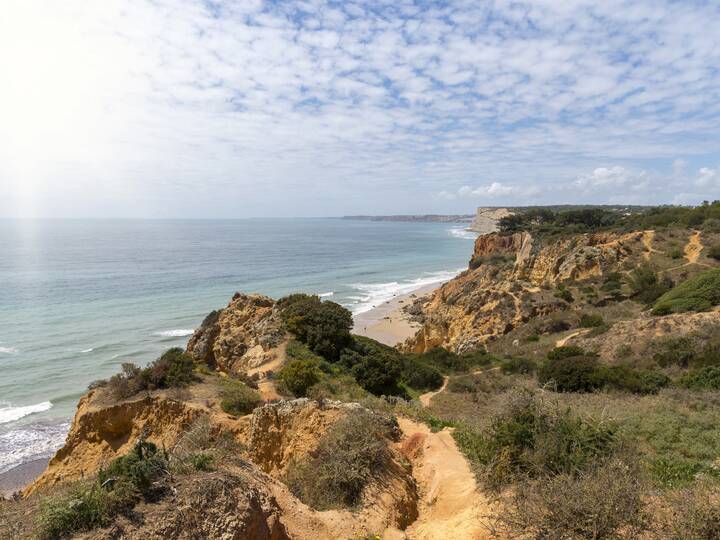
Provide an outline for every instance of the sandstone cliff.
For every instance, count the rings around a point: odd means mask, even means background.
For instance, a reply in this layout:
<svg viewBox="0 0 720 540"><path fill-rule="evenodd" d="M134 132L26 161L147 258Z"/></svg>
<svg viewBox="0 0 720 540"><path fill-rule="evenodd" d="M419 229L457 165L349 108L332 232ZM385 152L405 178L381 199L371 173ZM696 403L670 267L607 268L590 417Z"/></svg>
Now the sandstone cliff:
<svg viewBox="0 0 720 540"><path fill-rule="evenodd" d="M286 334L273 298L261 295L248 295L236 293L226 308L210 314L196 331L189 341L187 349L195 361L205 363L210 367L228 373L241 373L269 362L278 357L278 348L286 339Z"/></svg>
<svg viewBox="0 0 720 540"><path fill-rule="evenodd" d="M421 315L415 317L422 325L419 331L401 347L404 351L422 352L439 345L460 352L476 348L533 318L569 308L568 304L553 296L552 289L557 285L568 280L581 281L623 269L625 265L641 260L643 249L643 231L624 234L618 233L581 234L540 244L525 232L506 235L491 233L477 238L468 270L442 286L428 298L419 299L412 311Z"/></svg>
<svg viewBox="0 0 720 540"><path fill-rule="evenodd" d="M477 208L476 213L470 225L470 229L481 234L485 234L497 231L498 220L513 214L505 208L480 208Z"/></svg>

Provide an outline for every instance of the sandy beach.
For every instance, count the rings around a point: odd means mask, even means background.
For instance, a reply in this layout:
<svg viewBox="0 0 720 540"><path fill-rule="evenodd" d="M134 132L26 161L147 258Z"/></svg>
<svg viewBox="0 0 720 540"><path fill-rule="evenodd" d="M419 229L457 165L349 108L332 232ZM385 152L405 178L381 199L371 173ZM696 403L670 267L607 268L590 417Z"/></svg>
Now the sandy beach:
<svg viewBox="0 0 720 540"><path fill-rule="evenodd" d="M408 316L403 312L403 307L411 304L416 298L430 294L440 287L443 283L434 283L420 288L404 295L399 295L381 304L366 312L355 315L353 334L369 337L387 345L393 346L413 336L419 328L418 324L410 321Z"/></svg>
<svg viewBox="0 0 720 540"><path fill-rule="evenodd" d="M44 471L48 462L48 458L43 459L39 459L24 463L0 474L0 497L9 497L15 492L20 490L29 484Z"/></svg>

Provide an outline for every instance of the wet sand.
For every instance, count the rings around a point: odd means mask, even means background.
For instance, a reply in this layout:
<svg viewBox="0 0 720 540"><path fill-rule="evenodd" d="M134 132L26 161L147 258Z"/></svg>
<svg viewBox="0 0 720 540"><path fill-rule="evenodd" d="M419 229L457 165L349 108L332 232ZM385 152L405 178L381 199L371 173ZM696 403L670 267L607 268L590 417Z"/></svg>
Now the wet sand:
<svg viewBox="0 0 720 540"><path fill-rule="evenodd" d="M0 474L0 497L9 497L15 492L21 490L29 484L42 473L45 469L49 460L45 458L31 461L17 466Z"/></svg>
<svg viewBox="0 0 720 540"><path fill-rule="evenodd" d="M416 323L410 321L408 316L402 310L403 306L411 305L416 298L430 294L442 285L442 283L435 283L418 289L405 295L399 295L381 304L366 312L354 316L355 322L353 332L358 335L369 337L387 345L394 346L415 335L420 326Z"/></svg>

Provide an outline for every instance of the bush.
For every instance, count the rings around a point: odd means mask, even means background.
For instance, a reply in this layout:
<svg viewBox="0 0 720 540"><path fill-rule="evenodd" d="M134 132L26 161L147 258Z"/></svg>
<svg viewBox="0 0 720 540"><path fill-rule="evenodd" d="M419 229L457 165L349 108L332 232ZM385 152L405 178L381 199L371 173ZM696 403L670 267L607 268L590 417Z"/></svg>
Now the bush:
<svg viewBox="0 0 720 540"><path fill-rule="evenodd" d="M604 325L604 321L602 316L598 314L582 314L579 321L579 327L584 328L594 328L599 327Z"/></svg>
<svg viewBox="0 0 720 540"><path fill-rule="evenodd" d="M355 507L360 501L365 486L374 478L380 476L391 461L386 438L390 435L388 425L372 413L360 410L352 412L345 418L333 425L321 439L316 451L301 461L291 463L288 469L285 481L295 496L305 503L318 510Z"/></svg>
<svg viewBox="0 0 720 540"><path fill-rule="evenodd" d="M708 250L707 255L712 258L716 260L720 260L720 244L718 244L711 246Z"/></svg>
<svg viewBox="0 0 720 540"><path fill-rule="evenodd" d="M501 369L504 374L531 374L535 372L537 367L536 362L532 360L524 358L510 358L501 362Z"/></svg>
<svg viewBox="0 0 720 540"><path fill-rule="evenodd" d="M240 416L251 413L254 409L262 403L262 399L258 393L240 381L228 380L224 380L222 386L220 396L221 398L220 405L223 411L234 416Z"/></svg>
<svg viewBox="0 0 720 540"><path fill-rule="evenodd" d="M419 361L413 357L408 357L404 359L401 377L402 382L410 388L422 391L430 391L435 390L441 387L444 381L442 374L437 369Z"/></svg>
<svg viewBox="0 0 720 540"><path fill-rule="evenodd" d="M631 291L632 298L638 302L648 306L672 288L672 283L669 278L659 279L656 273L648 266L644 265L637 268L630 273L628 281Z"/></svg>
<svg viewBox="0 0 720 540"><path fill-rule="evenodd" d="M287 363L280 371L278 375L279 380L283 383L292 394L297 397L304 397L310 387L319 382L322 374L316 361L307 359L309 360L293 360Z"/></svg>
<svg viewBox="0 0 720 540"><path fill-rule="evenodd" d="M679 385L692 390L720 390L720 366L707 366L707 367L696 369L682 376L679 381Z"/></svg>
<svg viewBox="0 0 720 540"><path fill-rule="evenodd" d="M696 346L692 339L685 337L667 338L658 341L656 345L659 350L653 354L653 359L662 367L678 366L683 368L687 368L696 356Z"/></svg>
<svg viewBox="0 0 720 540"><path fill-rule="evenodd" d="M418 355L410 355L415 357L421 362L430 365L445 374L460 373L486 366L496 360L483 349L458 355L441 347L436 347Z"/></svg>
<svg viewBox="0 0 720 540"><path fill-rule="evenodd" d="M131 499L118 492L106 490L95 482L79 484L70 489L66 494L60 496L47 498L41 502L36 533L41 540L54 540L68 536L75 533L109 525L119 512L132 504Z"/></svg>
<svg viewBox="0 0 720 540"><path fill-rule="evenodd" d="M567 345L565 346L557 347L553 349L547 353L547 358L550 360L555 360L559 359L586 355L586 352L581 347L572 345Z"/></svg>
<svg viewBox="0 0 720 540"><path fill-rule="evenodd" d="M676 540L708 540L720 538L720 506L717 502L720 495L717 485L704 482L673 494L669 498L669 510L659 532L659 536Z"/></svg>
<svg viewBox="0 0 720 540"><path fill-rule="evenodd" d="M563 289L557 288L559 289L555 292L554 296L568 303L572 303L574 301L574 297L569 289L561 288Z"/></svg>
<svg viewBox="0 0 720 540"><path fill-rule="evenodd" d="M712 269L703 272L683 282L657 299L654 305L652 313L658 315L691 311L705 311L716 305L720 304L720 269Z"/></svg>
<svg viewBox="0 0 720 540"><path fill-rule="evenodd" d="M180 348L176 347L168 350L156 360L143 369L131 363L122 363L122 372L111 377L108 381L108 387L115 396L121 398L129 397L141 391L177 387L184 387L195 381L194 364L191 356L186 353Z"/></svg>
<svg viewBox="0 0 720 540"><path fill-rule="evenodd" d="M391 354L383 353L360 357L351 368L351 372L360 386L366 390L378 396L383 395L403 395L404 393L398 385L402 371L402 365L398 358Z"/></svg>
<svg viewBox="0 0 720 540"><path fill-rule="evenodd" d="M168 467L167 456L163 453L159 452L154 444L140 440L127 455L117 458L106 468L99 471L97 479L93 482L78 484L65 495L45 500L41 505L38 523L38 534L40 538L54 539L63 537L73 533L109 525L115 516L132 508L139 496L150 497L155 496L160 490L155 487L156 480L165 475Z"/></svg>
<svg viewBox="0 0 720 540"><path fill-rule="evenodd" d="M590 467L599 459L610 454L616 446L615 427L575 416L570 410L548 405L531 392L525 391L510 398L503 412L492 420L490 427L480 433L465 426L453 432L458 445L472 463L481 468L481 475L488 487L492 489L500 488L522 477L540 477L566 473L573 473Z"/></svg>
<svg viewBox="0 0 720 540"><path fill-rule="evenodd" d="M336 303L329 301L322 301L319 297L300 294L295 294L279 300L281 315L288 329L292 333L303 343L307 344L311 351L332 362L337 361L342 350L350 345L352 341L350 331L353 325L352 315L348 310Z"/></svg>
<svg viewBox="0 0 720 540"><path fill-rule="evenodd" d="M510 503L497 518L501 528L506 529L509 537L557 539L584 539L593 540L619 538L636 538L647 526L647 519L642 498L644 491L637 465L615 458L601 463L589 470L576 474L564 473L552 478L520 483L511 497Z"/></svg>
<svg viewBox="0 0 720 540"><path fill-rule="evenodd" d="M599 367L597 357L581 356L573 356L571 357L562 357L555 359L551 359L544 363L538 372L538 381L542 384L551 384L558 392L589 392L601 387L603 383L598 379L596 374Z"/></svg>
<svg viewBox="0 0 720 540"><path fill-rule="evenodd" d="M613 366L598 366L593 376L595 382L598 388L603 388L622 391L639 394L654 394L671 383L670 378L663 374L658 372L648 371L639 371L627 365L617 365Z"/></svg>
<svg viewBox="0 0 720 540"><path fill-rule="evenodd" d="M453 393L474 393L477 389L475 382L471 376L460 376L451 378L449 382L448 381L447 391Z"/></svg>

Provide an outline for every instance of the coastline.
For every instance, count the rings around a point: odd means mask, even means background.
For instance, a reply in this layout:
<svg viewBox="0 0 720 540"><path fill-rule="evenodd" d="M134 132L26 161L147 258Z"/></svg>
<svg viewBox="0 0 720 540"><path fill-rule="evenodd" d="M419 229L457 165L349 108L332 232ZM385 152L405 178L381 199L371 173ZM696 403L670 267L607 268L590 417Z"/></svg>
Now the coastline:
<svg viewBox="0 0 720 540"><path fill-rule="evenodd" d="M411 321L409 316L403 311L404 307L412 303L416 298L429 295L442 286L443 281L422 286L408 293L396 296L365 312L354 315L354 326L353 333L374 339L386 345L394 346L403 342L407 339L414 336L421 325Z"/></svg>
<svg viewBox="0 0 720 540"><path fill-rule="evenodd" d="M6 498L11 497L14 492L21 490L34 481L45 469L50 458L41 458L20 464L6 471L0 473L0 498Z"/></svg>

